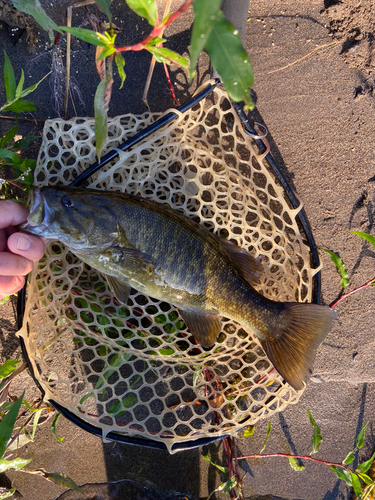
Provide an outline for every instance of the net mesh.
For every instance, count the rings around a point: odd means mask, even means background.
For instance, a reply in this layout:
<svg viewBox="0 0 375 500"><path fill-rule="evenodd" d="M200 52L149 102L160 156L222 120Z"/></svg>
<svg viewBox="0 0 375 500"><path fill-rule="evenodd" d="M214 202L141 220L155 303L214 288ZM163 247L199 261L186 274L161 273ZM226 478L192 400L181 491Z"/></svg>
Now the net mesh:
<svg viewBox="0 0 375 500"><path fill-rule="evenodd" d="M21 331L34 373L45 392L45 398L54 400L87 422L101 429L104 437L110 432L162 441L172 453L173 443L236 433L241 428L297 402L301 394L289 386L274 369L252 334L233 321L222 317L222 330L213 348L203 350L189 332L176 308L164 302L153 299L132 289L127 306L120 304L112 295L103 276L83 263L58 241L49 241L43 259L34 266L29 287L23 327ZM310 251L303 239L296 221L297 210L291 210L282 188L268 170L254 140L243 131L241 123L224 92L217 88L208 98L177 118L173 123L150 136L130 152L123 152L90 178L89 187L140 195L170 206L247 250L262 262L263 272L257 288L263 295L277 301L311 301L313 276L316 270L310 268ZM78 118L69 121L51 120L46 122L35 177L37 186L69 184L95 160L94 120ZM109 120L108 152L153 122L160 115L147 113L141 116L125 115Z"/></svg>

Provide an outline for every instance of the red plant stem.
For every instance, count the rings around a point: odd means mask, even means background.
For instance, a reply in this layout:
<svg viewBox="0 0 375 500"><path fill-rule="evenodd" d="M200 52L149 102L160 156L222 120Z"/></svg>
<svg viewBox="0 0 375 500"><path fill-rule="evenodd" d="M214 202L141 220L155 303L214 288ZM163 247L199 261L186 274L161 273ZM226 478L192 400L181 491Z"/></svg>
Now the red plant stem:
<svg viewBox="0 0 375 500"><path fill-rule="evenodd" d="M164 69L166 76L170 92L173 100L176 107L180 107L180 103L175 94L171 81L169 73L167 64L165 63L163 63Z"/></svg>
<svg viewBox="0 0 375 500"><path fill-rule="evenodd" d="M275 453L273 454L255 454L239 457L238 456L238 460L248 459L255 458L261 458L282 457L300 459L304 460L308 460L327 465L332 466L339 467L351 473L352 471L347 467L341 463L330 462L311 457L312 456L304 456L291 454L281 453Z"/></svg>
<svg viewBox="0 0 375 500"><path fill-rule="evenodd" d="M372 285L374 282L375 284L375 277L373 278L364 284L359 287L356 288L350 292L342 294L337 300L331 303L329 307L332 308L333 308L343 300L357 292Z"/></svg>
<svg viewBox="0 0 375 500"><path fill-rule="evenodd" d="M42 119L38 119L21 117L17 117L18 120L20 120L32 122L36 122L45 123L46 120ZM15 121L15 117L11 116L0 115L0 119L12 120Z"/></svg>
<svg viewBox="0 0 375 500"><path fill-rule="evenodd" d="M229 478L231 478L233 474L232 469L232 462L231 464L232 454L230 448L230 438L228 437L223 439L223 446L225 454L228 467L228 470ZM233 488L231 488L230 493L231 498L235 499L235 493Z"/></svg>
<svg viewBox="0 0 375 500"><path fill-rule="evenodd" d="M130 50L135 51L143 50L148 42L154 38L158 37L162 34L166 27L170 24L182 14L184 13L191 7L193 0L186 0L184 4L175 12L163 23L153 28L150 34L143 40L139 43L131 46L125 46L116 48L117 52L130 51Z"/></svg>
<svg viewBox="0 0 375 500"><path fill-rule="evenodd" d="M237 453L236 438L232 436L232 460L234 461L235 467L235 472L237 480L238 490L238 498L241 500L245 500L245 499L242 492L243 486L242 481L241 474L238 461Z"/></svg>
<svg viewBox="0 0 375 500"><path fill-rule="evenodd" d="M19 189L23 189L22 186L20 186L17 184L9 180L4 179L7 183ZM7 165L12 166L12 164L9 164L5 163L3 164L2 165L2 166Z"/></svg>

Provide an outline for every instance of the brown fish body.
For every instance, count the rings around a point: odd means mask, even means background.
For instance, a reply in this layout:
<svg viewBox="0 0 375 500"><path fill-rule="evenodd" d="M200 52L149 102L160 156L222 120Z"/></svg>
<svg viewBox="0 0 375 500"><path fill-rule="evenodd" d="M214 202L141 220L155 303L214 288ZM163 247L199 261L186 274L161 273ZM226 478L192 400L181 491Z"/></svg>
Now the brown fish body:
<svg viewBox="0 0 375 500"><path fill-rule="evenodd" d="M311 366L317 347L329 330L333 319L332 311L327 307L310 304L277 303L266 299L254 290L251 285L257 273L257 265L250 255L233 244L218 237L178 212L158 203L135 196L73 188L43 188L35 190L32 211L24 230L52 239L59 239L86 263L106 275L110 287L119 300L126 303L131 287L153 297L170 303L178 307L191 332L203 346L208 347L214 343L221 329L219 315L233 319L256 334L275 367L292 386L298 389L303 388L303 380Z"/></svg>

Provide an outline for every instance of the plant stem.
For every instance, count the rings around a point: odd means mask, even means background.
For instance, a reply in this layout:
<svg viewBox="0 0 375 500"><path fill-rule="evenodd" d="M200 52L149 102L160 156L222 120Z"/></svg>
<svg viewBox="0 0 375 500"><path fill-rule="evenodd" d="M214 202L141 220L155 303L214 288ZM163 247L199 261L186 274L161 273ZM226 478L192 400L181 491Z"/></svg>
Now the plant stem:
<svg viewBox="0 0 375 500"><path fill-rule="evenodd" d="M227 437L223 439L223 446L225 454L228 467L228 473L230 479L233 475L232 468L232 456L230 444L230 439L231 438ZM231 488L230 493L231 498L234 499L235 495L234 488Z"/></svg>
<svg viewBox="0 0 375 500"><path fill-rule="evenodd" d="M149 35L143 40L137 44L130 46L125 46L116 48L117 52L130 51L136 51L143 50L148 42L154 38L159 37L164 31L166 27L170 24L182 14L184 13L191 7L193 0L186 0L183 5L166 20L157 26L155 26Z"/></svg>
<svg viewBox="0 0 375 500"><path fill-rule="evenodd" d="M32 122L36 122L45 123L45 120L43 119L38 119L22 117L18 116L16 117L10 116L0 115L0 119L4 119L11 120L15 121L16 119L19 120Z"/></svg>
<svg viewBox="0 0 375 500"><path fill-rule="evenodd" d="M350 473L352 472L350 469L341 463L330 462L311 457L312 456L304 456L291 454L281 453L274 453L272 454L255 454L239 457L238 456L238 460L248 459L255 458L261 458L282 457L300 459L304 460L308 460L323 464L330 466L340 467L340 468L344 469Z"/></svg>
<svg viewBox="0 0 375 500"><path fill-rule="evenodd" d="M375 277L373 277L373 278L364 284L356 288L350 292L342 294L338 299L331 303L329 307L332 308L333 308L343 300L357 292L372 285L373 284L375 284Z"/></svg>
<svg viewBox="0 0 375 500"><path fill-rule="evenodd" d="M242 492L243 486L241 474L238 461L237 453L236 438L232 436L231 442L232 440L232 459L234 462L236 478L237 478L238 499L241 500L245 500L245 498Z"/></svg>

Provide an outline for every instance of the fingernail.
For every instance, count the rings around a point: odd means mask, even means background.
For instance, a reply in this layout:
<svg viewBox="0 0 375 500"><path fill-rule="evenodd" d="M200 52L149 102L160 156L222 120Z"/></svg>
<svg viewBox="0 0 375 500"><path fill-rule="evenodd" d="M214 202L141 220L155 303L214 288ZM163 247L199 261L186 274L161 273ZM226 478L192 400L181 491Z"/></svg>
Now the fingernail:
<svg viewBox="0 0 375 500"><path fill-rule="evenodd" d="M18 250L25 251L29 250L31 243L30 239L22 235L21 235L18 240L17 247Z"/></svg>

